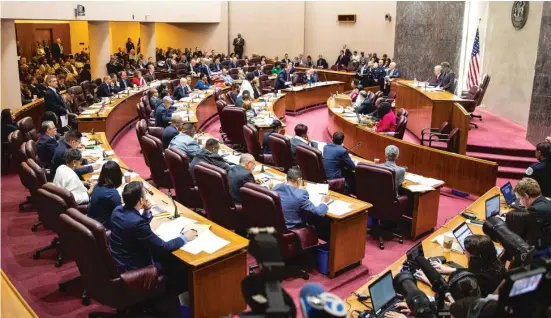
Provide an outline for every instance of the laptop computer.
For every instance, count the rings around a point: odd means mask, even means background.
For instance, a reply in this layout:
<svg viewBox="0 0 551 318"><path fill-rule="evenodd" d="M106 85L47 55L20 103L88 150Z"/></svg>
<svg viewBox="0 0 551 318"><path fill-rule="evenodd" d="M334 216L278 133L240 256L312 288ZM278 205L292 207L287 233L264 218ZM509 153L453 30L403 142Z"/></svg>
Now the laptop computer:
<svg viewBox="0 0 551 318"><path fill-rule="evenodd" d="M487 219L492 217L497 216L500 214L500 196L501 195L497 194L485 200L485 218L481 219L470 220L471 225L472 224L484 225L483 224Z"/></svg>
<svg viewBox="0 0 551 318"><path fill-rule="evenodd" d="M521 205L520 201L515 195L513 192L513 188L510 182L508 182L500 188L500 190L504 197L505 201L507 205L508 206L512 208L517 208L521 207Z"/></svg>
<svg viewBox="0 0 551 318"><path fill-rule="evenodd" d="M461 224L453 230L453 234L457 240L462 250L465 251L465 244L464 242L467 237L473 235L473 233L466 222L464 222ZM498 256L502 254L504 250L503 248L494 245Z"/></svg>
<svg viewBox="0 0 551 318"><path fill-rule="evenodd" d="M395 307L396 304L401 301L401 298L398 296L393 287L393 279L392 272L389 270L378 278L376 281L370 284L368 288L372 303L373 309L374 314L375 312L375 317L383 317L386 312L394 311L398 311Z"/></svg>

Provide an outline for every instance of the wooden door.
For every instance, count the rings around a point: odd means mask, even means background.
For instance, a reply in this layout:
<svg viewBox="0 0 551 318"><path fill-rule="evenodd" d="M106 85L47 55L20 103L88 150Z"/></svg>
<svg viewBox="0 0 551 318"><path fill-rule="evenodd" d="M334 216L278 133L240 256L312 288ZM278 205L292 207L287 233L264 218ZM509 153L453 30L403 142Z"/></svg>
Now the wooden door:
<svg viewBox="0 0 551 318"><path fill-rule="evenodd" d="M46 42L50 47L53 42L52 28L36 28L34 32L34 40L35 46L33 52L35 55L36 53L36 44L39 43L43 43L43 41L47 41Z"/></svg>

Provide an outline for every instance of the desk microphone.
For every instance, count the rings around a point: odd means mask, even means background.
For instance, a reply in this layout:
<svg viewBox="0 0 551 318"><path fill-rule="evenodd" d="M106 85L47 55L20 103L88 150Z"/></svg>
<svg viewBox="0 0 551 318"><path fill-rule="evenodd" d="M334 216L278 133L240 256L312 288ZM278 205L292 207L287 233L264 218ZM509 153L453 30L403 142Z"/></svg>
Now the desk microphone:
<svg viewBox="0 0 551 318"><path fill-rule="evenodd" d="M357 147L363 144L362 143L361 141L359 142L351 148L348 150L351 151Z"/></svg>
<svg viewBox="0 0 551 318"><path fill-rule="evenodd" d="M171 219L173 220L178 218L180 217L179 215L177 206L175 202L171 193L171 189L169 187L168 190L168 195L170 198L174 207L174 214Z"/></svg>
<svg viewBox="0 0 551 318"><path fill-rule="evenodd" d="M265 172L264 168L265 166L281 172L284 172L284 168L280 167L273 166L264 164L262 164L261 168L261 172Z"/></svg>

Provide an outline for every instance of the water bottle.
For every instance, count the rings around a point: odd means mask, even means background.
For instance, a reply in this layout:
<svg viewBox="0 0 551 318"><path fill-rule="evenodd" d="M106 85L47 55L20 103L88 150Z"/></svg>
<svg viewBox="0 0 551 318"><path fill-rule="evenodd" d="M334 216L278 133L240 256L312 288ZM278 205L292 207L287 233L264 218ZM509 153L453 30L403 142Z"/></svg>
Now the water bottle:
<svg viewBox="0 0 551 318"><path fill-rule="evenodd" d="M311 87L312 87L312 82L310 79L308 82L308 86Z"/></svg>
<svg viewBox="0 0 551 318"><path fill-rule="evenodd" d="M418 82L415 76L414 78L414 83L413 81L414 86L418 86Z"/></svg>

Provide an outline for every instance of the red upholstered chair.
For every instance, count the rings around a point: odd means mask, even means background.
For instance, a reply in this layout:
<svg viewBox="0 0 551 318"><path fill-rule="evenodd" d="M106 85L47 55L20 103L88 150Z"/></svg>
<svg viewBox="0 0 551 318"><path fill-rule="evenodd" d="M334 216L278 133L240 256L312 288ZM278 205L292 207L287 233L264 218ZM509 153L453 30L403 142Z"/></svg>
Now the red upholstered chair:
<svg viewBox="0 0 551 318"><path fill-rule="evenodd" d="M406 212L407 204L408 200L406 196L397 196L395 181L395 172L390 168L380 165L360 162L356 168L356 195L358 199L373 204L373 207L369 209L369 216L377 219L377 224L371 228L371 234L377 237L379 241L380 249L384 249L383 236L381 227L382 223L399 223L402 217ZM403 243L403 237L396 233L392 233L393 236L398 238L400 243Z"/></svg>
<svg viewBox="0 0 551 318"><path fill-rule="evenodd" d="M330 70L337 71L339 66L335 64L336 65L332 65L330 68Z"/></svg>
<svg viewBox="0 0 551 318"><path fill-rule="evenodd" d="M26 154L25 147L25 142L23 142L22 135L18 129L8 136L8 142L11 153L21 182L24 187L28 189L27 180L23 175L23 172L21 163L25 162L28 158ZM23 211L26 205L33 203L31 196L27 196L26 200L19 204L19 210ZM17 149L15 149L15 145L19 145Z"/></svg>
<svg viewBox="0 0 551 318"><path fill-rule="evenodd" d="M220 120L221 128L224 133L223 137L224 143L229 145L235 149L240 149L244 148L245 142L243 131L243 126L247 124L245 110L241 108L235 107L225 107L222 111L220 116Z"/></svg>
<svg viewBox="0 0 551 318"><path fill-rule="evenodd" d="M24 117L24 118L18 121L17 125L19 130L23 135L23 137L24 141L31 140L33 140L38 141L39 137L39 135L36 129L32 119L31 117Z"/></svg>
<svg viewBox="0 0 551 318"><path fill-rule="evenodd" d="M293 85L301 85L305 84L305 76L306 76L304 72L296 72L293 74L292 81Z"/></svg>
<svg viewBox="0 0 551 318"><path fill-rule="evenodd" d="M147 129L147 134L148 134L157 138L160 140L162 140L164 131L164 128L162 127L157 127L149 126Z"/></svg>
<svg viewBox="0 0 551 318"><path fill-rule="evenodd" d="M72 107L72 112L76 114L80 114L82 110L88 106L88 103L83 89L82 86L73 86L67 89L67 93L71 95L73 100L72 102L71 109Z"/></svg>
<svg viewBox="0 0 551 318"><path fill-rule="evenodd" d="M309 249L317 246L318 242L318 238L316 230L313 226L308 226L291 230L287 229L279 195L273 191L252 183L246 183L240 190L240 195L243 207L243 218L247 228L254 227L274 227L277 233L278 241L282 258L287 259L294 257ZM303 279L308 279L308 275L305 271L301 271Z"/></svg>
<svg viewBox="0 0 551 318"><path fill-rule="evenodd" d="M33 139L26 141L24 145L25 145L25 153L27 158L32 159L37 163L41 162L40 161L39 157L38 159L36 144L35 140L31 140Z"/></svg>
<svg viewBox="0 0 551 318"><path fill-rule="evenodd" d="M176 87L180 85L180 78L175 78L177 79L174 79L170 81L171 86L171 90L173 93L176 88Z"/></svg>
<svg viewBox="0 0 551 318"><path fill-rule="evenodd" d="M475 85L471 87L467 93L467 95L462 97L467 100L461 102L462 105L469 114L471 121L474 116L473 117L473 113L478 105L480 105L483 92L478 86ZM468 123L476 128L479 126L472 122ZM481 116L477 115L475 116L479 117L481 120Z"/></svg>
<svg viewBox="0 0 551 318"><path fill-rule="evenodd" d="M259 82L261 89L264 94L273 92L274 88L271 85L268 75L264 74L259 77Z"/></svg>
<svg viewBox="0 0 551 318"><path fill-rule="evenodd" d="M36 180L32 180L33 184L29 185L29 190L31 194L33 202L38 202L38 199L36 195L38 191L43 185L47 183L47 174L46 170L39 166L39 165L35 160L31 159L27 159L26 164L33 170L35 177L36 175ZM39 221L33 225L31 229L33 232L37 232L38 227L43 224ZM33 189L30 189L34 186L34 182L36 185L36 192L33 196Z"/></svg>
<svg viewBox="0 0 551 318"><path fill-rule="evenodd" d="M84 286L87 292L87 296L104 305L117 309L117 316L136 316L138 312L132 313L131 309L137 305L141 306L151 300L161 301L166 290L166 279L160 275L154 265L139 269L129 271L119 274L112 256L109 251L108 238L104 227L98 222L84 215L73 209L69 209L58 216L60 227L60 238L63 242L64 248L75 260ZM89 317L104 317L114 313L94 313L89 313Z"/></svg>
<svg viewBox="0 0 551 318"><path fill-rule="evenodd" d="M405 132L406 126L407 128L408 117L403 115L400 119L397 125L396 130L395 132L383 132L381 133L398 139L403 140L403 137Z"/></svg>
<svg viewBox="0 0 551 318"><path fill-rule="evenodd" d="M221 116L222 112L223 109L227 106L228 106L227 102L224 100L220 99L216 101L217 111L219 116Z"/></svg>
<svg viewBox="0 0 551 318"><path fill-rule="evenodd" d="M229 91L225 94L226 96L226 101L228 105L234 105L236 104L236 100L235 100L233 95L231 91Z"/></svg>
<svg viewBox="0 0 551 318"><path fill-rule="evenodd" d="M145 113L145 105L140 100L140 102L136 104L138 114L140 119L143 119L147 121Z"/></svg>
<svg viewBox="0 0 551 318"><path fill-rule="evenodd" d="M164 150L165 159L169 172L175 190L176 200L188 208L202 208L202 204L198 189L190 173L189 168L190 160L186 154L178 149L174 148L168 148Z"/></svg>
<svg viewBox="0 0 551 318"><path fill-rule="evenodd" d="M263 73L267 74L271 74L271 71L273 67L273 64L266 64L262 69Z"/></svg>
<svg viewBox="0 0 551 318"><path fill-rule="evenodd" d="M273 133L268 137L268 142L270 149L272 153L272 158L276 167L281 167L286 173L293 165L293 159L291 149L290 140L285 136L281 135L277 133Z"/></svg>
<svg viewBox="0 0 551 318"><path fill-rule="evenodd" d="M421 132L422 136L421 141L421 145L427 145L424 143L429 143L432 139L432 142L441 140L439 139L441 138L445 138L446 136L449 132L451 128L450 124L447 121L442 123L442 125L438 128L423 128Z"/></svg>
<svg viewBox="0 0 551 318"><path fill-rule="evenodd" d="M46 177L44 172L36 163L33 159L28 159L25 161L21 162L21 177L25 184L31 196L31 200L35 203L38 202L37 199L38 190L42 185L46 183ZM42 170L40 175L32 168L35 168L38 167L38 171Z"/></svg>
<svg viewBox="0 0 551 318"><path fill-rule="evenodd" d="M230 230L243 230L243 225L241 218L241 205L233 203L229 190L227 174L225 170L210 164L203 162L199 162L194 168L194 174L195 178L207 217L214 222Z"/></svg>
<svg viewBox="0 0 551 318"><path fill-rule="evenodd" d="M162 142L159 138L147 134L141 137L141 144L143 153L149 163L150 173L151 171L151 177L153 182L157 188L173 188L172 184L168 170L167 170L163 153L164 149Z"/></svg>
<svg viewBox="0 0 551 318"><path fill-rule="evenodd" d="M459 153L459 145L460 131L457 127L451 130L449 134L440 134L432 133L431 136L435 136L439 138L438 140L432 139L428 140L428 146L434 148L443 150L454 153Z"/></svg>
<svg viewBox="0 0 551 318"><path fill-rule="evenodd" d="M243 125L243 132L247 148L247 152L255 157L255 161L256 160L262 163L272 165L273 163L272 156L269 154L264 154L261 146L258 140L258 131L255 126L251 124Z"/></svg>
<svg viewBox="0 0 551 318"><path fill-rule="evenodd" d="M311 182L329 184L329 188L334 191L340 192L344 192L345 184L345 179L343 178L328 180L323 164L323 155L318 149L307 145L298 145L296 148L296 157L297 163L302 173L304 180Z"/></svg>
<svg viewBox="0 0 551 318"><path fill-rule="evenodd" d="M147 158L143 152L142 137L146 135L147 133L147 123L145 119L140 119L136 124L135 128L137 136L140 146L140 151L144 157L144 161L149 168L149 163L147 160Z"/></svg>
<svg viewBox="0 0 551 318"><path fill-rule="evenodd" d="M238 75L239 71L237 68L233 68L229 69L229 75L233 78L231 79L237 80L239 79Z"/></svg>

